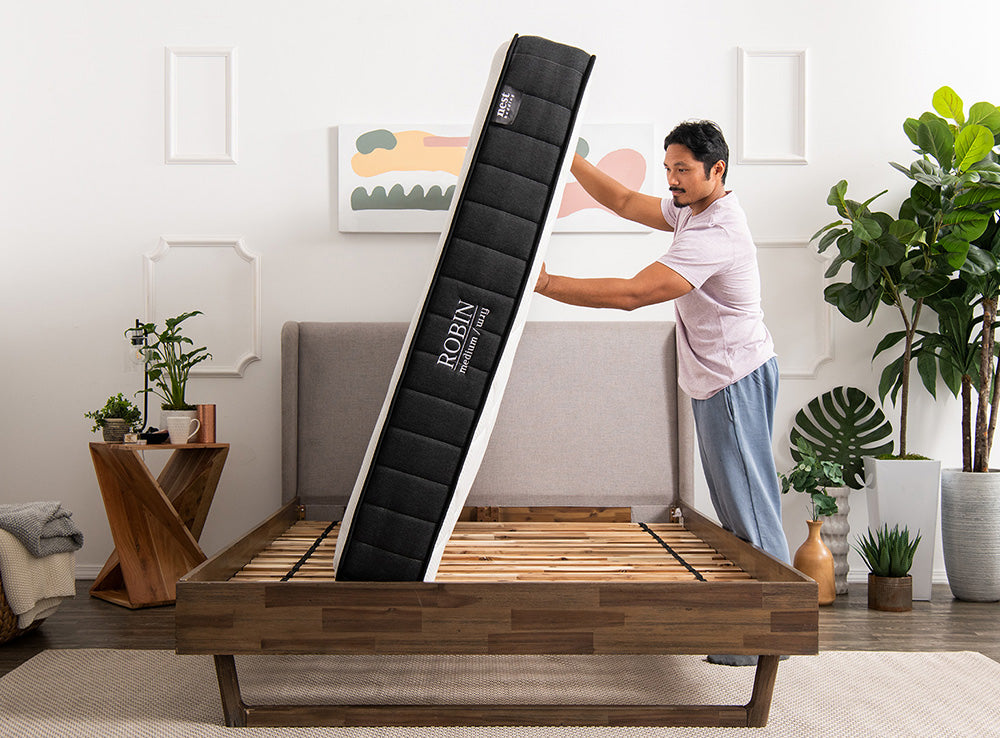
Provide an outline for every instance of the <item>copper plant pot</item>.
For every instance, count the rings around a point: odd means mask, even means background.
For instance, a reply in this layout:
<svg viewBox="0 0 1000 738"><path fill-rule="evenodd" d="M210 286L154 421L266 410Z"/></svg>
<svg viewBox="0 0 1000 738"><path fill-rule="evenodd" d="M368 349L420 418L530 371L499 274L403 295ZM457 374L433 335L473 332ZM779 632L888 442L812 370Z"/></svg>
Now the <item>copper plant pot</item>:
<svg viewBox="0 0 1000 738"><path fill-rule="evenodd" d="M894 612L907 612L912 610L912 577L908 575L901 577L881 577L870 573L868 577L868 608L881 611Z"/></svg>

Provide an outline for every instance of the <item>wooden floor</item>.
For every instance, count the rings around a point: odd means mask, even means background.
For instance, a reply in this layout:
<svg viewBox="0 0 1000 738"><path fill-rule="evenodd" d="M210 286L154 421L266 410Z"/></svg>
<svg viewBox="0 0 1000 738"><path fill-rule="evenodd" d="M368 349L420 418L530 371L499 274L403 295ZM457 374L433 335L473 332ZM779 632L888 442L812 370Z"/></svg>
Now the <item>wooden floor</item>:
<svg viewBox="0 0 1000 738"><path fill-rule="evenodd" d="M865 584L850 584L850 593L839 596L835 605L820 608L820 650L953 651L978 651L1000 662L1000 603L970 603L954 600L946 585L935 585L932 602L916 602L911 613L885 613L868 610ZM100 648L145 649L174 649L174 610L173 606L130 610L88 596L91 581L78 581L76 598L63 603L58 611L35 631L0 646L0 676L46 649Z"/></svg>

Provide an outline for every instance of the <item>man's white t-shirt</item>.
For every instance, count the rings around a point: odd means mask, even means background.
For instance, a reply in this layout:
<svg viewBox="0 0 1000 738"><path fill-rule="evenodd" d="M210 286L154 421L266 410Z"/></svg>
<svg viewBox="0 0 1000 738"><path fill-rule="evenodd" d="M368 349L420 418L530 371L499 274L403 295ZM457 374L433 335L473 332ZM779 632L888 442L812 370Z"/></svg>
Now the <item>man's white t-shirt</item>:
<svg viewBox="0 0 1000 738"><path fill-rule="evenodd" d="M755 247L743 211L735 194L729 192L695 216L688 207L676 207L671 196L662 199L661 208L666 221L674 228L673 242L667 253L658 260L685 278L695 288L674 301L678 336L679 384L693 399L707 399L722 389L747 376L775 355L773 341L764 323L760 297L760 282Z"/></svg>

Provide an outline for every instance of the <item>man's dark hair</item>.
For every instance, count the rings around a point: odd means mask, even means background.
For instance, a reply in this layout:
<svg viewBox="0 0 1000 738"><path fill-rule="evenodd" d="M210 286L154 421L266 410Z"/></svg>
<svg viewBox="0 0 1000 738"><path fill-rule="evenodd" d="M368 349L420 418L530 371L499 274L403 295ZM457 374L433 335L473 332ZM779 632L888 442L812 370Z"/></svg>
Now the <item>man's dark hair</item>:
<svg viewBox="0 0 1000 738"><path fill-rule="evenodd" d="M672 144L680 144L686 146L692 153L697 161L703 163L706 179L710 176L711 170L715 163L721 160L726 165L721 178L724 185L728 171L729 148L720 128L716 123L706 120L699 121L688 121L678 124L666 137L664 143L665 150Z"/></svg>

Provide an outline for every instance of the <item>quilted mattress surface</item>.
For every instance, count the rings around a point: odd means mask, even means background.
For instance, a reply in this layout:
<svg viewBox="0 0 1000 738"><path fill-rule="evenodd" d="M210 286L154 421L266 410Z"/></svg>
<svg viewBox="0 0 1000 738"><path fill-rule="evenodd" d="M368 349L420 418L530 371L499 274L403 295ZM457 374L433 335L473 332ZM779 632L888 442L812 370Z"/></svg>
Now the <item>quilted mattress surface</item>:
<svg viewBox="0 0 1000 738"><path fill-rule="evenodd" d="M334 562L337 579L368 581L432 580L440 557L484 453L523 324L576 138L573 132L594 58L582 50L537 37L516 37L498 52L469 147L447 228L441 235L439 258L424 298L414 317L343 522Z"/></svg>

